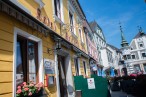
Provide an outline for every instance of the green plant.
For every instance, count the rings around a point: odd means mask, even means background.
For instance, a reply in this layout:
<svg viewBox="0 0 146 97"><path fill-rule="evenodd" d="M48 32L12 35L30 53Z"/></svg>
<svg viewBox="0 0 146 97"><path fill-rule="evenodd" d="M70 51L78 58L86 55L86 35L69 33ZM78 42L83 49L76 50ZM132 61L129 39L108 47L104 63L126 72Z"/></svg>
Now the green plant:
<svg viewBox="0 0 146 97"><path fill-rule="evenodd" d="M18 97L22 97L25 96L23 97L27 96L31 96L39 92L43 87L43 83L40 83L34 84L34 82L30 82L30 83L23 82L21 85L17 86L16 96Z"/></svg>

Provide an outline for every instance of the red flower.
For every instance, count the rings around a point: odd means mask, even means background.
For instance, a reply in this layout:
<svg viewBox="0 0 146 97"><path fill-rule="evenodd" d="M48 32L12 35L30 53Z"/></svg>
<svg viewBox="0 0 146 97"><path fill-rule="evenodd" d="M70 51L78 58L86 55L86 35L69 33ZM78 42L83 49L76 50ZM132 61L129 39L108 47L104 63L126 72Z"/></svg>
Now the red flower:
<svg viewBox="0 0 146 97"><path fill-rule="evenodd" d="M19 89L21 89L21 86L16 87Z"/></svg>
<svg viewBox="0 0 146 97"><path fill-rule="evenodd" d="M19 94L22 92L21 88L20 90L19 88L16 93Z"/></svg>
<svg viewBox="0 0 146 97"><path fill-rule="evenodd" d="M30 89L28 88L24 88L25 91L28 91Z"/></svg>
<svg viewBox="0 0 146 97"><path fill-rule="evenodd" d="M30 93L27 95L31 96L32 94L32 92L28 92Z"/></svg>
<svg viewBox="0 0 146 97"><path fill-rule="evenodd" d="M23 85L26 85L26 82L23 82Z"/></svg>

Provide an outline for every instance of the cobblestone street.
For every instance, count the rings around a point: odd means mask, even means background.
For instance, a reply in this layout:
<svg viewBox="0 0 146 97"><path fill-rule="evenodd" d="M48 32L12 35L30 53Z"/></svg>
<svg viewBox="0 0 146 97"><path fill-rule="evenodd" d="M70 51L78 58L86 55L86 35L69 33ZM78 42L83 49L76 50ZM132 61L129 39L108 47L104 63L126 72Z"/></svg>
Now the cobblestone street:
<svg viewBox="0 0 146 97"><path fill-rule="evenodd" d="M135 96L129 95L127 93L120 91L110 91L111 95L111 97L133 97Z"/></svg>

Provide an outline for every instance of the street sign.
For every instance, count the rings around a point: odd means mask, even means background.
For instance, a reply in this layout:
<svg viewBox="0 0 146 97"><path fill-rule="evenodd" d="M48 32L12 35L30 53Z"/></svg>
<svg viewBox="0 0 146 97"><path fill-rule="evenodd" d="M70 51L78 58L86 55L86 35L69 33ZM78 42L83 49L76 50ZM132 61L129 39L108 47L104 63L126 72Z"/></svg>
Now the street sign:
<svg viewBox="0 0 146 97"><path fill-rule="evenodd" d="M88 85L88 89L95 89L95 85L94 78L88 78L87 81Z"/></svg>

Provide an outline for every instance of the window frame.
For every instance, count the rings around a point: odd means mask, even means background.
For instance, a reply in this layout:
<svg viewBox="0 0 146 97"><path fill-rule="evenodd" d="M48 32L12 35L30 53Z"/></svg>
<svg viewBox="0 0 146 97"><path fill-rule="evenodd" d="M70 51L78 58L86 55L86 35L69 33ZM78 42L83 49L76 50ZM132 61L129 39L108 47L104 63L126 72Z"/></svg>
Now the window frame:
<svg viewBox="0 0 146 97"><path fill-rule="evenodd" d="M141 52L141 56L143 59L146 58L146 52ZM143 55L144 53L144 57Z"/></svg>
<svg viewBox="0 0 146 97"><path fill-rule="evenodd" d="M74 19L72 18L74 18L72 13L69 11L69 18L70 28L70 32L74 34L75 34L74 29Z"/></svg>
<svg viewBox="0 0 146 97"><path fill-rule="evenodd" d="M55 2L57 0L52 0L52 4L53 12L53 17L55 20L56 21L60 23L62 26L64 23L64 15L63 4L63 0L59 0L60 10L60 17L58 17L56 13Z"/></svg>
<svg viewBox="0 0 146 97"><path fill-rule="evenodd" d="M29 54L28 49L28 44L29 42L34 43L35 47L34 46L35 52L34 50L35 56L35 66L36 80L35 78L37 84L38 82L38 77L39 79L38 70L38 43L32 40L26 38L20 35L17 35L17 42L18 42L22 43L23 41L22 47L20 47L21 49L22 62L23 72L23 77L24 75L23 81L27 82L31 81L29 79L29 73L30 75L29 70L29 63L28 56L29 58L28 52Z"/></svg>
<svg viewBox="0 0 146 97"><path fill-rule="evenodd" d="M54 8L55 14L61 21L61 4L60 0L54 0Z"/></svg>
<svg viewBox="0 0 146 97"><path fill-rule="evenodd" d="M134 54L132 54L131 57L133 59L136 59L136 55ZM134 58L133 57L134 55Z"/></svg>
<svg viewBox="0 0 146 97"><path fill-rule="evenodd" d="M79 33L81 42L84 43L84 41L83 32L81 28L79 28Z"/></svg>
<svg viewBox="0 0 146 97"><path fill-rule="evenodd" d="M138 42L139 49L140 48L144 48L144 43L142 42ZM141 47L141 45L142 45L142 46Z"/></svg>
<svg viewBox="0 0 146 97"><path fill-rule="evenodd" d="M42 39L41 39L37 37L22 30L16 27L14 27L14 39L13 37L14 41L13 46L14 47L13 50L14 54L13 52L13 72L14 70L13 75L13 83L12 81L13 85L13 90L12 94L13 92L13 97L17 96L16 95L16 87L17 89L16 84L16 56L17 52L16 54L17 50L17 46L16 48L17 44L17 35L20 35L24 37L32 40L38 43L38 61L39 65L38 63L39 70L38 68L39 82L45 83L44 82L44 75L43 71L44 73L43 68L43 50L42 46L43 48L42 43Z"/></svg>

